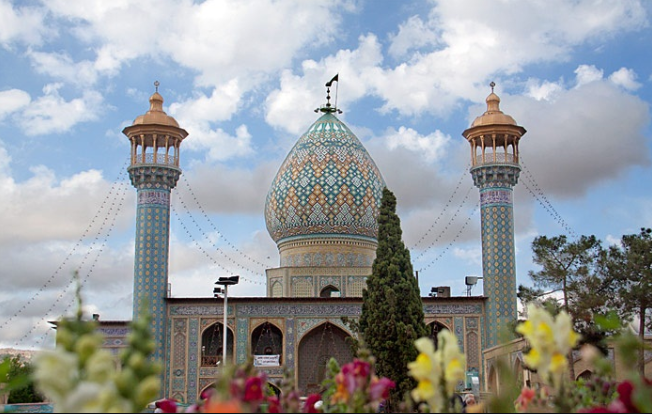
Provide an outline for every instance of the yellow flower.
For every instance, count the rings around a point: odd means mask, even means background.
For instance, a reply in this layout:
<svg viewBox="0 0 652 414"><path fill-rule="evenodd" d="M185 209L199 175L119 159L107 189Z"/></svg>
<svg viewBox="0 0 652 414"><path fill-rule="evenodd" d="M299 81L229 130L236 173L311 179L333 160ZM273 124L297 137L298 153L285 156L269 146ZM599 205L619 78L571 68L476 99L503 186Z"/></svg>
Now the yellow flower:
<svg viewBox="0 0 652 414"><path fill-rule="evenodd" d="M563 372L567 369L568 363L566 356L579 341L580 337L573 329L571 318L564 310L555 318L541 307L529 303L528 308L528 319L518 325L516 331L522 334L528 342L531 348L529 352L525 357L525 362L529 367L538 370L543 380L548 381L552 379L553 384L557 385L561 381Z"/></svg>
<svg viewBox="0 0 652 414"><path fill-rule="evenodd" d="M554 353L551 359L550 367L550 371L555 374L560 374L564 372L567 368L568 364L567 360L565 356L559 353Z"/></svg>
<svg viewBox="0 0 652 414"><path fill-rule="evenodd" d="M416 340L414 345L420 352L415 361L408 363L409 374L418 381L417 386L410 395L417 401L426 401L432 412L440 412L452 395L459 381L464 380L465 372L465 359L459 348L455 335L448 330L442 330L437 337L438 348L435 352L433 340L427 337Z"/></svg>
<svg viewBox="0 0 652 414"><path fill-rule="evenodd" d="M435 388L432 382L428 380L422 380L418 382L416 389L412 390L412 395L415 400L420 401L427 401L435 396Z"/></svg>

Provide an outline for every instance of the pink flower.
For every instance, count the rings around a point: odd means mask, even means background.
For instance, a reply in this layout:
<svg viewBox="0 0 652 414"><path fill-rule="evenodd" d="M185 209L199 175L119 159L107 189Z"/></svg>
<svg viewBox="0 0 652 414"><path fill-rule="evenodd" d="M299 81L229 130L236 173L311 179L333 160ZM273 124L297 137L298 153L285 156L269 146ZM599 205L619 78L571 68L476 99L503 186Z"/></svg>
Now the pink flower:
<svg viewBox="0 0 652 414"><path fill-rule="evenodd" d="M526 411L529 404L534 398L536 394L533 389L527 387L523 387L521 393L518 397L515 402L516 409L519 411Z"/></svg>
<svg viewBox="0 0 652 414"><path fill-rule="evenodd" d="M395 388L395 382L385 377L380 378L374 376L371 382L369 391L371 400L376 401L384 400L389 398L390 389Z"/></svg>

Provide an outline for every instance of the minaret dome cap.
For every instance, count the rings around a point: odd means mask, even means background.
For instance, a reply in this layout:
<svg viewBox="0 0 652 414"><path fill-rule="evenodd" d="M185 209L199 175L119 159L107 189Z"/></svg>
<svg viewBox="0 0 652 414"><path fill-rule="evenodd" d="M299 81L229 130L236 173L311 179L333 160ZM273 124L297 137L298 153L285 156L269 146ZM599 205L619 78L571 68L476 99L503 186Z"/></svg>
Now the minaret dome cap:
<svg viewBox="0 0 652 414"><path fill-rule="evenodd" d="M142 125L153 124L177 127L178 129L179 125L174 118L166 114L163 110L163 97L158 92L159 81L154 82L157 91L149 98L150 108L146 114L138 116L134 121L132 125Z"/></svg>
<svg viewBox="0 0 652 414"><path fill-rule="evenodd" d="M492 91L486 99L487 109L484 114L476 118L472 123L471 127L486 125L517 125L516 121L510 116L502 112L499 107L500 99L493 91L495 83L491 82Z"/></svg>

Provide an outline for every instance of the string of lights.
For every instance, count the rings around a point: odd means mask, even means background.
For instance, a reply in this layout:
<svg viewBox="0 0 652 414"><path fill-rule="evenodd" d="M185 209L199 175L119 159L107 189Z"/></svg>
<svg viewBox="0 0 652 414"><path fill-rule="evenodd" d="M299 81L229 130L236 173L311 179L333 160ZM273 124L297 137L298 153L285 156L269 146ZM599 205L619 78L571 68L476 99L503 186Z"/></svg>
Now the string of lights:
<svg viewBox="0 0 652 414"><path fill-rule="evenodd" d="M422 272L426 270L430 267L442 257L453 245L456 242L467 226L471 221L471 220L478 210L480 203L479 200L475 206L472 212L471 212L458 232L454 237L448 244L440 253L438 256L425 266L420 269L419 272Z"/></svg>
<svg viewBox="0 0 652 414"><path fill-rule="evenodd" d="M87 283L92 275L95 267L100 258L114 228L116 220L124 204L128 188L128 184L123 180L111 186L123 189L120 194L112 199L100 226L81 261L76 271L79 275L83 275L80 280L80 287L84 287ZM45 313L38 323L33 325L16 343L17 345L27 339L38 326L46 321L47 315L53 314L57 305L66 297L75 283L75 279L73 275L68 283ZM65 307L60 314L63 315L70 311L75 302L74 300L68 300ZM47 333L41 336L37 341L37 344L44 340ZM84 269L87 263L89 267L86 271ZM88 261L92 255L93 259ZM95 251L95 246L99 246L96 250ZM101 207L102 210L105 204Z"/></svg>
<svg viewBox="0 0 652 414"><path fill-rule="evenodd" d="M535 199L560 225L572 238L578 238L577 234L567 223L556 210L548 199L539 185L538 185L531 172L526 166L525 166L521 155L520 159L520 163L525 174L522 180L523 184ZM534 190L528 184L529 181Z"/></svg>
<svg viewBox="0 0 652 414"><path fill-rule="evenodd" d="M456 210L442 230L437 236L414 260L418 260L422 257L432 248L437 244L442 237L447 231L457 217L464 206L466 201L468 198L474 186L470 186Z"/></svg>
<svg viewBox="0 0 652 414"><path fill-rule="evenodd" d="M171 206L177 220L181 225L187 235L194 243L201 252L216 266L226 273L231 274L236 273L224 266L210 254L194 236L192 232L188 228L182 219L180 214L177 213L173 206ZM257 275L257 273L241 265L225 254L213 243L213 246L224 255L225 259L232 263L238 269L242 269L251 274ZM256 281L240 275L242 280L248 283L264 286L267 284L265 283ZM201 229L192 214L188 214L195 225L199 229Z"/></svg>
<svg viewBox="0 0 652 414"><path fill-rule="evenodd" d="M43 283L35 293L5 321L0 326L0 333L15 319L20 315L57 279L71 259L82 246L93 228L95 228L109 201L115 198L113 194L119 186L120 179L126 169L126 163L120 170L120 172L103 201L88 225L71 250L58 267ZM70 282L60 294L58 301L65 295L72 282ZM31 333L35 328L32 328L29 333ZM106 217L104 223L106 223Z"/></svg>
<svg viewBox="0 0 652 414"><path fill-rule="evenodd" d="M89 280L98 261L102 255L104 248L108 243L109 238L115 226L115 222L124 203L128 185L122 180L113 184L108 194L113 194L114 189L122 188L121 193L116 197L111 197L111 202L98 229L89 245L76 270L77 273L83 275L80 281L80 286L83 287ZM29 329L20 339L15 342L17 347L30 336L39 326L46 322L46 318L53 313L58 304L65 298L69 296L69 292L76 282L73 276L44 314L42 318ZM75 302L74 300L68 300L65 307L60 314L64 315L69 312ZM105 210L107 197L98 211L97 216ZM47 335L47 329L46 333L37 340L37 344L44 340ZM88 270L83 269L88 265Z"/></svg>
<svg viewBox="0 0 652 414"><path fill-rule="evenodd" d="M453 192L447 201L444 207L439 214L433 223L428 229L422 237L413 245L411 249L417 249L435 227L448 209L448 208L452 203L454 198L458 191L461 187L463 181L467 174L470 164L469 162L466 169L463 172L458 181Z"/></svg>
<svg viewBox="0 0 652 414"><path fill-rule="evenodd" d="M214 231L231 249L250 262L255 264L264 270L273 266L272 264L267 264L263 263L256 259L251 257L243 252L227 239L223 233L217 229L216 225L212 221L199 201L186 178L182 174L181 181L184 183L185 187L189 192L195 204L205 219ZM185 208L189 211L187 207ZM181 197L178 198L181 200Z"/></svg>

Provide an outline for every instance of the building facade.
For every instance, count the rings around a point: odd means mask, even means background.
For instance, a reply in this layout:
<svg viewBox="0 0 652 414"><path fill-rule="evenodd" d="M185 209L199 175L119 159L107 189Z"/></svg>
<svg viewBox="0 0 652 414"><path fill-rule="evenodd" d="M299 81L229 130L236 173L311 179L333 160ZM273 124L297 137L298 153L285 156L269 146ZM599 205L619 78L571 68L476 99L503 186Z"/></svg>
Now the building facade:
<svg viewBox="0 0 652 414"><path fill-rule="evenodd" d="M345 338L355 335L341 318L359 318L362 306L362 292L371 273L377 245L378 217L384 180L373 160L359 140L337 116L340 111L331 105L329 93L326 105L316 110L321 115L298 140L279 169L268 192L264 213L268 230L280 253L279 267L266 270L267 297L229 298L224 328L224 297L190 298L168 298L167 262L169 251L169 231L170 195L181 173L179 151L187 133L162 110L163 98L156 92L150 99L150 110L123 131L131 143L130 177L138 192L137 225L134 277L134 319L140 315L144 307L154 316L153 334L157 344L155 356L164 362L162 395L186 403L195 402L203 390L211 386L224 364L241 363L251 358L258 368L266 372L272 385L281 380L285 369L294 373L295 382L302 393L318 392L325 373L326 362L334 356L341 365L354 357ZM512 197L511 192L518 176L518 141L525 131L498 109L499 98L492 92L487 99L488 110L463 133L471 145L473 164L471 174L481 196L484 295L479 297L441 295L422 297L425 319L434 340L441 329L453 331L467 359L467 377L477 377L484 388L486 368L483 353L498 342L496 332L508 321L516 319L516 297ZM126 343L128 321L100 321L100 330L106 335L105 347L118 352Z"/></svg>

